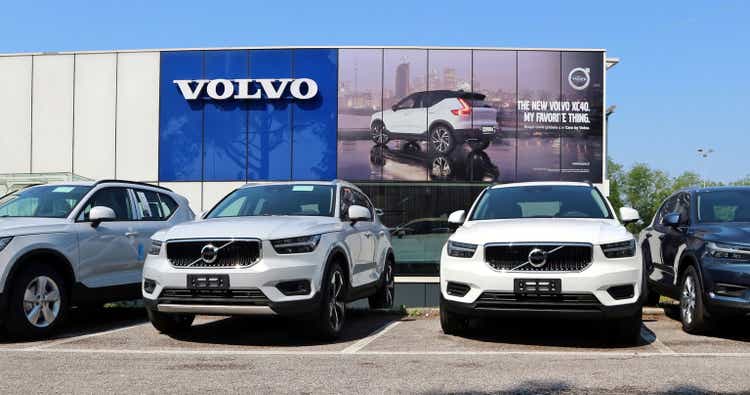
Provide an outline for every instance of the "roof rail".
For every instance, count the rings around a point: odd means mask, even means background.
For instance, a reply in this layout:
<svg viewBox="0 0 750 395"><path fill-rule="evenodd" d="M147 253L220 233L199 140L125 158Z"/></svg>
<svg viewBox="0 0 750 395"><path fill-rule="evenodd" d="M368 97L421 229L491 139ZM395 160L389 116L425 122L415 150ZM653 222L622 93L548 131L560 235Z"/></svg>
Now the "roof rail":
<svg viewBox="0 0 750 395"><path fill-rule="evenodd" d="M115 179L102 179L95 182L93 186L99 185L103 183L120 183L138 185L150 187L158 189L167 190L165 191L173 192L172 190L163 186L151 184L143 182L131 181Z"/></svg>

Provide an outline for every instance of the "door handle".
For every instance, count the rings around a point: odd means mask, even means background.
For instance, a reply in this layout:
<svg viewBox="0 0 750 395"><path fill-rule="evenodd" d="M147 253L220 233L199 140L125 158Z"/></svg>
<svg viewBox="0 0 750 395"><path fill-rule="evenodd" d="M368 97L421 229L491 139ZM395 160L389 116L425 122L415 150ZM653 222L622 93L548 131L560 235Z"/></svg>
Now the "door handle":
<svg viewBox="0 0 750 395"><path fill-rule="evenodd" d="M125 236L131 238L136 237L140 234L137 232L127 232L126 231Z"/></svg>
<svg viewBox="0 0 750 395"><path fill-rule="evenodd" d="M364 233L365 237L370 238L373 234L369 232L366 232Z"/></svg>

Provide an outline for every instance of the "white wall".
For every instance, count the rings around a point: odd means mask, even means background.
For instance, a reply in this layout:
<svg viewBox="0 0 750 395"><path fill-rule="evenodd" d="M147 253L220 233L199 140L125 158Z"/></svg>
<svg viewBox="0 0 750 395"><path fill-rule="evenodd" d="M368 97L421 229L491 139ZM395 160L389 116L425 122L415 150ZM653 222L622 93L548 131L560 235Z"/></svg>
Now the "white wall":
<svg viewBox="0 0 750 395"><path fill-rule="evenodd" d="M245 185L245 182L207 182L203 184L203 188L202 211L209 210L217 203L228 194L237 188Z"/></svg>
<svg viewBox="0 0 750 395"><path fill-rule="evenodd" d="M23 56L21 57L12 57L0 58L0 164L1 162L0 173L29 173L31 169L31 126L32 56Z"/></svg>
<svg viewBox="0 0 750 395"><path fill-rule="evenodd" d="M202 182L163 182L158 185L168 188L181 195L186 197L188 200L191 208L197 216L202 212Z"/></svg>
<svg viewBox="0 0 750 395"><path fill-rule="evenodd" d="M116 106L116 70L117 54L84 54L75 56L74 147L73 154L74 174L92 179L115 178L115 128Z"/></svg>
<svg viewBox="0 0 750 395"><path fill-rule="evenodd" d="M32 144L32 166L31 171L35 173L48 172L72 172L73 132L73 123L74 55L41 55L34 56L33 65Z"/></svg>
<svg viewBox="0 0 750 395"><path fill-rule="evenodd" d="M158 52L149 53L124 53L118 54L117 67L117 95L116 154L116 178L152 182L158 180L158 149L159 140L158 136L159 120L159 82L160 56Z"/></svg>

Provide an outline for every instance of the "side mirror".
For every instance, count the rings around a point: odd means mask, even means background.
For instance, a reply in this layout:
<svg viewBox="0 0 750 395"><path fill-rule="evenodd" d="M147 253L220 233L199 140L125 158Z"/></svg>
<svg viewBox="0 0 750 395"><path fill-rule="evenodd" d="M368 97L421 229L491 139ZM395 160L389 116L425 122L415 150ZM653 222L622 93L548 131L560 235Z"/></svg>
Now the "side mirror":
<svg viewBox="0 0 750 395"><path fill-rule="evenodd" d="M620 218L623 223L627 224L636 222L640 220L640 216L637 210L629 207L620 207L619 212Z"/></svg>
<svg viewBox="0 0 750 395"><path fill-rule="evenodd" d="M90 210L89 217L89 221L91 222L91 226L95 228L99 226L101 222L107 221L111 221L116 219L116 215L114 211L110 208L105 206L95 206Z"/></svg>
<svg viewBox="0 0 750 395"><path fill-rule="evenodd" d="M664 216L661 221L661 224L665 226L670 227L677 228L680 224L680 214L678 213L671 213Z"/></svg>
<svg viewBox="0 0 750 395"><path fill-rule="evenodd" d="M377 208L375 208L375 214L379 217L383 216L384 214L384 213L383 209Z"/></svg>
<svg viewBox="0 0 750 395"><path fill-rule="evenodd" d="M457 210L459 211L455 211L449 215L448 220L449 224L456 225L460 225L464 223L466 215L465 210Z"/></svg>
<svg viewBox="0 0 750 395"><path fill-rule="evenodd" d="M393 104L391 108L393 112L396 112L398 110L398 106L397 104Z"/></svg>
<svg viewBox="0 0 750 395"><path fill-rule="evenodd" d="M348 209L348 215L349 219L352 223L352 225L360 221L367 221L371 219L371 215L370 211L366 208L362 206L356 205L351 205Z"/></svg>

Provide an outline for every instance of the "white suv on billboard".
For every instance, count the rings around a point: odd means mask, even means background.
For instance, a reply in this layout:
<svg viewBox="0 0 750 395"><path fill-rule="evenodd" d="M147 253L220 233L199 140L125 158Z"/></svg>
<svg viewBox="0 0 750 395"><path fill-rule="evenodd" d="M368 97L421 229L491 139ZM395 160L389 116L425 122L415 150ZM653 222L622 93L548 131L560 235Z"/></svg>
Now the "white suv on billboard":
<svg viewBox="0 0 750 395"><path fill-rule="evenodd" d="M102 304L109 301L140 299L141 270L151 243L150 236L159 230L195 218L186 199L165 188L144 184L113 180L104 180L96 182L57 183L30 187L0 197L0 314L0 318L11 335L33 338L47 336L62 325L71 306Z"/></svg>
<svg viewBox="0 0 750 395"><path fill-rule="evenodd" d="M341 181L276 183L242 187L229 194L199 221L183 224L155 234L143 274L143 295L150 320L156 329L167 334L189 329L196 314L221 315L277 314L311 319L318 334L327 339L335 338L342 330L345 320L345 303L368 296L372 308L392 307L394 294L394 260L388 229L381 224L368 197L354 185Z"/></svg>
<svg viewBox="0 0 750 395"><path fill-rule="evenodd" d="M643 272L640 251L634 238L614 215L612 207L595 186L584 183L545 182L510 184L490 187L483 191L466 215L463 210L452 213L448 221L461 224L443 248L440 267L441 301L441 323L445 334L460 333L466 329L469 319L495 315L548 315L561 318L606 319L613 327L608 332L617 343L633 343L639 341L641 325L641 295ZM619 213L623 222L637 221L639 217L635 210L623 206Z"/></svg>
<svg viewBox="0 0 750 395"><path fill-rule="evenodd" d="M448 153L459 144L467 143L474 149L484 149L492 142L498 130L498 111L485 101L485 95L463 91L435 90L437 91L418 92L411 94L394 105L388 110L377 112L371 116L371 138L376 144L383 145L392 140L405 140L409 141L426 140L430 151L441 154Z"/></svg>

